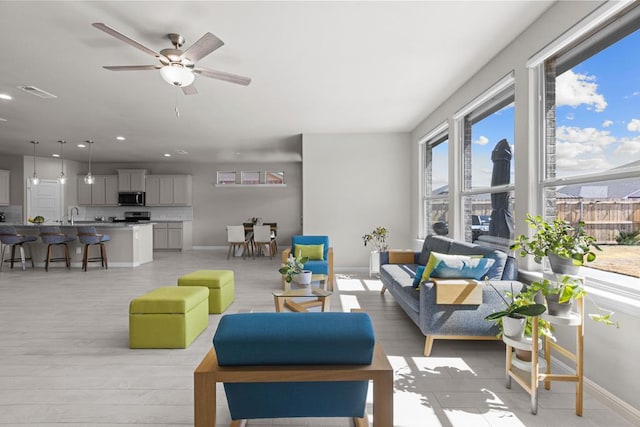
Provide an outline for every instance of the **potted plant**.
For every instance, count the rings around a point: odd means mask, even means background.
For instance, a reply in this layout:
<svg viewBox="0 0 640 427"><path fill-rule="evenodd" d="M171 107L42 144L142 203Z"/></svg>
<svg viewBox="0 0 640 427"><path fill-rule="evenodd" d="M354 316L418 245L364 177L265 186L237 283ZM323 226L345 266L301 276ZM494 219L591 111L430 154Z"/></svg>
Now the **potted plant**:
<svg viewBox="0 0 640 427"><path fill-rule="evenodd" d="M365 247L369 242L373 246L375 251L382 252L388 250L388 245L386 241L388 234L388 230L385 228L380 226L375 228L372 232L363 236L362 237L364 245Z"/></svg>
<svg viewBox="0 0 640 427"><path fill-rule="evenodd" d="M294 276L305 273L305 276L308 276L308 281L306 281L306 285L310 283L311 275L311 271L307 270L303 270L304 264L308 261L308 257L297 257L289 256L285 264L284 263L278 271L284 276L286 282L290 284L294 277ZM304 284L305 280L298 280L298 284Z"/></svg>
<svg viewBox="0 0 640 427"><path fill-rule="evenodd" d="M379 273L380 265L380 258L379 253L388 250L388 245L386 239L388 236L388 231L385 227L378 226L370 233L362 236L364 246L370 244L375 249L370 254L370 277L372 273Z"/></svg>
<svg viewBox="0 0 640 427"><path fill-rule="evenodd" d="M519 235L509 249L519 250L520 256L533 255L536 262L541 264L543 257L547 256L554 272L561 274L576 274L579 267L586 262L594 261L596 257L594 250L601 250L594 237L587 234L584 230L584 222L580 221L575 227L564 220L556 218L551 222L547 222L540 216L532 216L528 214L525 222L536 231L531 237L524 235Z"/></svg>
<svg viewBox="0 0 640 427"><path fill-rule="evenodd" d="M523 293L514 296L513 287L511 284L511 291L506 293L506 297L511 298L511 303L493 285L489 280L485 279L485 283L493 288L503 301L506 307L505 309L491 314L485 317L485 320L492 321L497 321L501 331L499 335L503 334L508 337L519 341L523 338L527 324L527 319L534 316L538 316L546 311L546 307L542 304L535 303L528 293Z"/></svg>

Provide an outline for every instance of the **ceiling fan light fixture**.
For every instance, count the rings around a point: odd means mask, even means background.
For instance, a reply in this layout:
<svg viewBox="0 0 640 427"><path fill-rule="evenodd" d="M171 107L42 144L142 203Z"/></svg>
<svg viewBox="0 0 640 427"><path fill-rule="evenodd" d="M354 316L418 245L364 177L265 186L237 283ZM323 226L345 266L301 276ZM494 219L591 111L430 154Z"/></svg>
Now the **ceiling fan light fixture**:
<svg viewBox="0 0 640 427"><path fill-rule="evenodd" d="M172 64L163 66L160 70L161 77L168 83L175 86L182 87L188 86L192 84L195 78L195 76L192 71L186 68L181 64Z"/></svg>

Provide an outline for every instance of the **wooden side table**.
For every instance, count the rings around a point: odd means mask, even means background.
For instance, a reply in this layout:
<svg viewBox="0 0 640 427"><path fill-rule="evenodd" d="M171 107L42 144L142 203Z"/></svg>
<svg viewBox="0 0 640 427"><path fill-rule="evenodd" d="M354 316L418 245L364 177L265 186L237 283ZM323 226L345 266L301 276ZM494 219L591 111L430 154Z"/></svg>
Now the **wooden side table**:
<svg viewBox="0 0 640 427"><path fill-rule="evenodd" d="M315 286L312 285L299 287L295 289L291 289L291 285L287 284L285 290L279 291L273 291L273 295L276 312L282 312L285 307L295 312L309 312L308 308L320 306L322 311L329 311L330 305L330 298L332 291L326 289L326 275L316 275L324 277L323 283L323 287ZM300 302L295 301L294 298L314 298Z"/></svg>

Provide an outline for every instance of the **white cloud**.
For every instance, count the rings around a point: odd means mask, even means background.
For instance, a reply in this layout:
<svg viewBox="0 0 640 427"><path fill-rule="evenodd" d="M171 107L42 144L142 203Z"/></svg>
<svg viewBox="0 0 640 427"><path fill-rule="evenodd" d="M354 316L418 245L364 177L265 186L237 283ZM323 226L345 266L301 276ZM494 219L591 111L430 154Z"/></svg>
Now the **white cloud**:
<svg viewBox="0 0 640 427"><path fill-rule="evenodd" d="M638 119L632 119L630 123L627 124L627 130L632 131L640 132L640 120Z"/></svg>
<svg viewBox="0 0 640 427"><path fill-rule="evenodd" d="M609 169L612 167L607 160L598 156L597 158L585 159L558 159L557 162L558 173L561 175L565 175L569 171L597 171Z"/></svg>
<svg viewBox="0 0 640 427"><path fill-rule="evenodd" d="M590 106L595 106L596 112L602 112L608 106L602 94L597 93L598 85L595 83L596 77L585 74L577 74L569 70L556 78L556 103L557 107L566 105L572 107L576 107L583 104Z"/></svg>
<svg viewBox="0 0 640 427"><path fill-rule="evenodd" d="M556 140L560 143L574 143L583 144L591 148L588 149L592 152L596 150L600 151L604 148L616 142L616 138L611 135L609 131L599 130L592 128L584 128L564 126L561 126L556 129Z"/></svg>
<svg viewBox="0 0 640 427"><path fill-rule="evenodd" d="M602 124L602 127L607 128L611 126L612 124L613 126L613 121L609 120L605 120Z"/></svg>
<svg viewBox="0 0 640 427"><path fill-rule="evenodd" d="M640 136L635 138L623 138L620 142L618 146L615 151L615 153L625 153L636 154L640 153Z"/></svg>
<svg viewBox="0 0 640 427"><path fill-rule="evenodd" d="M478 139L473 141L473 144L475 144L483 146L487 145L489 143L489 139L488 138L484 136L480 136Z"/></svg>

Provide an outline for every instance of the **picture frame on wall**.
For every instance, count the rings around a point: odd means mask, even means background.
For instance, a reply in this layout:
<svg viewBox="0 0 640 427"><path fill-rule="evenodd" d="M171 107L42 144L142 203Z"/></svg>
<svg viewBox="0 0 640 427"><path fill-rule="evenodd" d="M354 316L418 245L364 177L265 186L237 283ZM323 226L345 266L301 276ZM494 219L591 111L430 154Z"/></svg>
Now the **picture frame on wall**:
<svg viewBox="0 0 640 427"><path fill-rule="evenodd" d="M241 174L241 184L260 184L260 172L258 171L242 171Z"/></svg>
<svg viewBox="0 0 640 427"><path fill-rule="evenodd" d="M217 184L222 185L231 185L236 184L236 172L234 171L218 171L217 174Z"/></svg>
<svg viewBox="0 0 640 427"><path fill-rule="evenodd" d="M265 174L265 183L268 184L277 185L281 185L285 184L284 175L284 171L266 171Z"/></svg>

